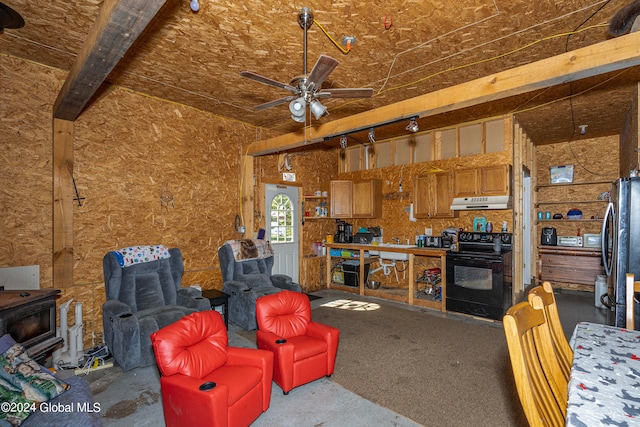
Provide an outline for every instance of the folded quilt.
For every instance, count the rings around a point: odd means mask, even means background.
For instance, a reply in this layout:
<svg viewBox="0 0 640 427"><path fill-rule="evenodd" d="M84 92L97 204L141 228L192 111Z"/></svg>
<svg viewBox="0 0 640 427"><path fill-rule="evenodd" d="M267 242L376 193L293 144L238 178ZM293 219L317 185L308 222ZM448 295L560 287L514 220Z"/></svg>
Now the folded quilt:
<svg viewBox="0 0 640 427"><path fill-rule="evenodd" d="M274 255L269 241L257 239L240 239L238 240L230 240L224 243L229 245L233 251L234 259L237 261L244 261L254 259L266 258Z"/></svg>
<svg viewBox="0 0 640 427"><path fill-rule="evenodd" d="M121 267L126 267L146 262L162 259L170 258L169 249L163 245L152 245L150 246L132 246L112 251Z"/></svg>

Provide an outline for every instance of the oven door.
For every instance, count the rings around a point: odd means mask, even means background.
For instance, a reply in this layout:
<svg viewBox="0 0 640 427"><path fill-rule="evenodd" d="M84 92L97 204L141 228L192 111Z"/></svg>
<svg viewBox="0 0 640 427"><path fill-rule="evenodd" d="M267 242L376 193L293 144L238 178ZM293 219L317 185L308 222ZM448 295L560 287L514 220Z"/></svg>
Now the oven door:
<svg viewBox="0 0 640 427"><path fill-rule="evenodd" d="M447 253L447 286L446 291L447 299L469 302L503 308L504 303L504 264L501 255L481 253Z"/></svg>

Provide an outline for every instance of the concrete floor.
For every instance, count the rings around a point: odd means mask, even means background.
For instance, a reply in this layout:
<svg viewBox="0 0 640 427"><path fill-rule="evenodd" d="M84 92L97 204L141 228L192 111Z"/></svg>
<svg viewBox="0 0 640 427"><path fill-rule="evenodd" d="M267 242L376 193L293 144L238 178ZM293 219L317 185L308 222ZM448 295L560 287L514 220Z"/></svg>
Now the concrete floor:
<svg viewBox="0 0 640 427"><path fill-rule="evenodd" d="M607 309L595 307L595 297L593 292L568 291L560 289L555 291L555 298L564 332L568 339L570 339L577 323L582 321L596 323L607 324Z"/></svg>
<svg viewBox="0 0 640 427"><path fill-rule="evenodd" d="M298 427L323 425L324 426L419 426L416 423L394 412L379 406L341 387L328 379L324 378L293 390L285 397L277 385L273 384L271 404L269 410L261 415L251 426L294 426ZM158 372L155 366L137 369L124 373L117 367L94 372L86 376L90 383L95 400L101 404L102 421L105 427L151 426L157 427L164 426ZM593 293L558 290L556 294L556 300L565 332L569 339L576 324L581 321L600 323L606 323L606 310L595 308ZM325 297L311 302L313 308L333 298L353 298L355 295L337 291L323 290L315 293ZM230 324L229 339L232 346L255 347L255 343L249 341L234 332L240 330L234 325ZM406 304L387 302L409 308Z"/></svg>
<svg viewBox="0 0 640 427"><path fill-rule="evenodd" d="M289 426L293 427L318 426L385 426L416 427L420 425L411 420L388 409L377 405L347 390L326 378L295 388L286 397L274 382L269 410L261 415L251 426L256 427ZM163 416L158 369L154 366L136 369L124 373L118 366L104 370L93 372L87 375L95 401L100 403L103 426L108 427L152 426L157 427L165 425ZM234 346L255 348L255 343L247 340L234 332L240 330L237 326L229 324L229 345ZM313 308L332 299L345 298L344 292L326 290L315 293L325 297L311 302Z"/></svg>

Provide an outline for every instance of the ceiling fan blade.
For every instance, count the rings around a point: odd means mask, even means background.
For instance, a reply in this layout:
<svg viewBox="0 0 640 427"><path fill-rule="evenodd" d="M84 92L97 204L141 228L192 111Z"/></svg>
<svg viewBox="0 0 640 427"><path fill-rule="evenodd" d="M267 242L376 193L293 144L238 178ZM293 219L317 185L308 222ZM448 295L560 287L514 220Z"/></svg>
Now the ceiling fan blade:
<svg viewBox="0 0 640 427"><path fill-rule="evenodd" d="M289 96L287 97L286 97L271 101L266 103L260 104L254 107L255 110L264 110L293 100L296 99L296 96Z"/></svg>
<svg viewBox="0 0 640 427"><path fill-rule="evenodd" d="M332 89L323 89L315 94L316 97L321 98L369 98L373 96L373 88L334 88Z"/></svg>
<svg viewBox="0 0 640 427"><path fill-rule="evenodd" d="M333 58L325 55L321 55L314 66L309 75L306 82L307 86L310 90L315 90L316 88L320 88L322 84L333 70L336 68L339 62Z"/></svg>
<svg viewBox="0 0 640 427"><path fill-rule="evenodd" d="M255 73L251 71L241 71L240 76L251 79L264 84L280 88L287 90L293 93L297 93L298 89L297 88L277 81L260 75Z"/></svg>
<svg viewBox="0 0 640 427"><path fill-rule="evenodd" d="M0 2L0 33L5 28L12 29L16 29L24 27L25 22L21 15L10 7Z"/></svg>

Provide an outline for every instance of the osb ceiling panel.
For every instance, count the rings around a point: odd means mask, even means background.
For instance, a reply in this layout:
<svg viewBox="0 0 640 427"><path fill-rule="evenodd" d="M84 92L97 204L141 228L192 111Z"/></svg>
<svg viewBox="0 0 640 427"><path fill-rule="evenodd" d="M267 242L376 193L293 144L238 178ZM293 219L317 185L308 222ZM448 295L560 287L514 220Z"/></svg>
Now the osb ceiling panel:
<svg viewBox="0 0 640 427"><path fill-rule="evenodd" d="M240 77L240 71L249 70L286 84L303 72L303 31L297 20L302 6L311 8L316 22L308 29L308 71L321 53L331 56L341 62L324 83L324 87L366 87L375 89L371 99L323 99L331 114L320 120L326 122L437 90L606 40L608 20L629 1L568 0L560 1L474 0L409 1L401 0L373 1L357 3L319 0L299 4L253 0L200 0L200 12L192 13L187 0L168 0L161 11L108 78L108 82L147 95L187 105L281 133L295 132L303 125L292 121L286 103L261 111L253 110L255 105L287 96L289 92ZM640 75L636 68L487 104L420 121L422 129L512 112L535 143L549 143L580 137L573 132L580 124L587 124L587 137L619 133ZM25 18L26 27L0 33L0 52L69 71L103 3L97 0L2 0ZM330 39L342 45L343 36L355 36L355 44L346 55ZM404 125L399 124L380 131L379 135L391 136L404 131Z"/></svg>

